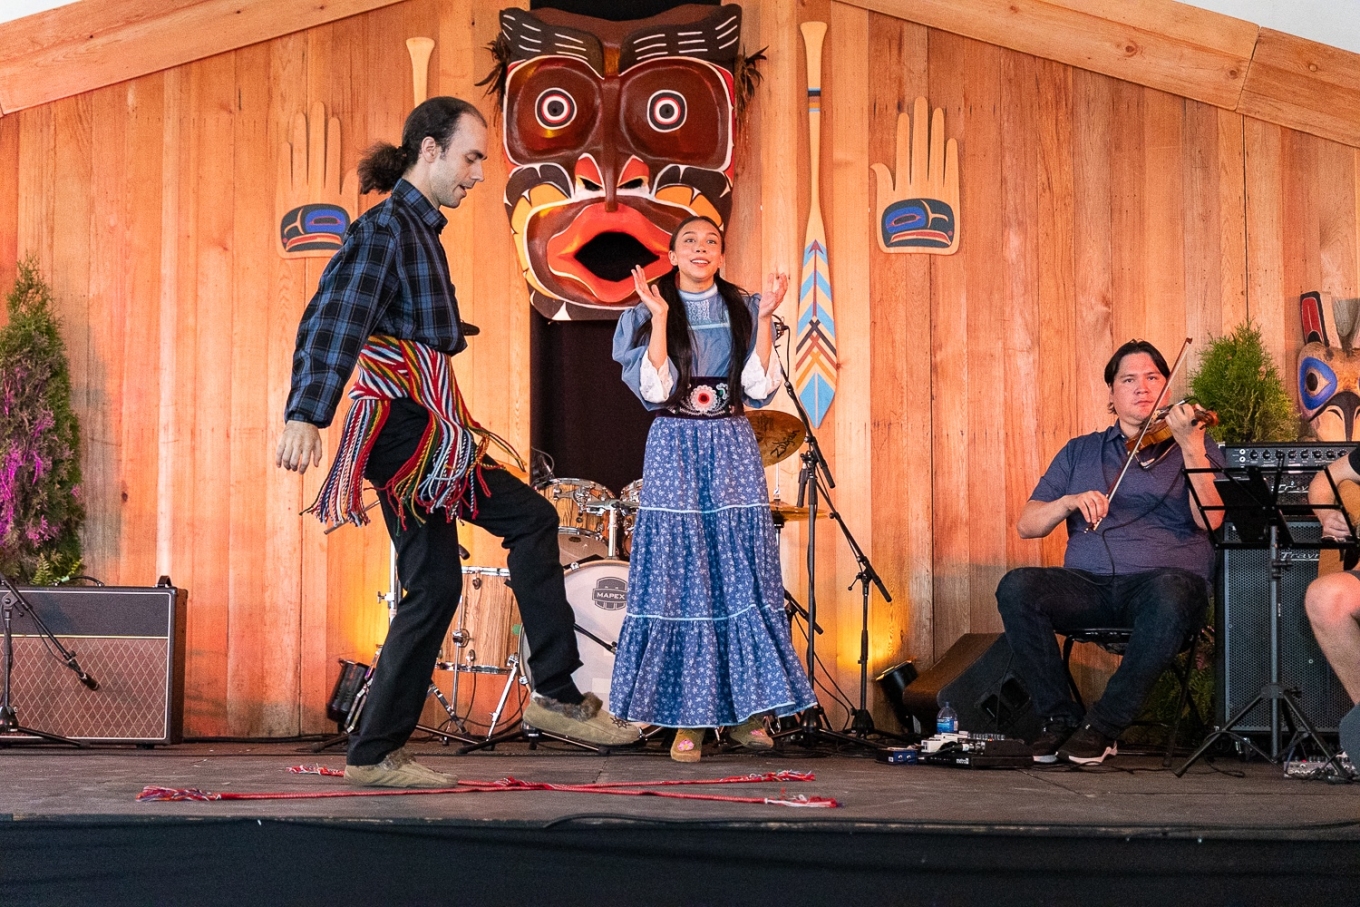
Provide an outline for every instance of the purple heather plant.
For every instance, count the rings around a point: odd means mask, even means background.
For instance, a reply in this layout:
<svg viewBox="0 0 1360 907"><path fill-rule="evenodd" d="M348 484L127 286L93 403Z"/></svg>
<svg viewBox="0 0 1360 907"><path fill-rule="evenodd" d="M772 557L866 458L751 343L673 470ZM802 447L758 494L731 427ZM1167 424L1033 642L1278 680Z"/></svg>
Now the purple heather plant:
<svg viewBox="0 0 1360 907"><path fill-rule="evenodd" d="M71 405L69 368L50 292L31 257L18 264L18 278L8 298L8 322L0 331L0 571L21 582L47 583L75 573L81 562L80 534L85 512L80 500L79 427Z"/></svg>

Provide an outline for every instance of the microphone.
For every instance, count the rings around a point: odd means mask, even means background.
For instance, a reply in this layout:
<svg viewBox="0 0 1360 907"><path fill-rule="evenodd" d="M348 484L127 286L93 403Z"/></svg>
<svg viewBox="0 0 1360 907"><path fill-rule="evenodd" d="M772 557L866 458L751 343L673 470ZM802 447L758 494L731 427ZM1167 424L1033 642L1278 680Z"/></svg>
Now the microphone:
<svg viewBox="0 0 1360 907"><path fill-rule="evenodd" d="M74 652L72 656L66 664L75 672L80 682L89 689L96 692L100 687L99 683L79 666L75 659Z"/></svg>
<svg viewBox="0 0 1360 907"><path fill-rule="evenodd" d="M772 326L773 334L772 339L777 342L789 329L785 322L777 315L772 315Z"/></svg>

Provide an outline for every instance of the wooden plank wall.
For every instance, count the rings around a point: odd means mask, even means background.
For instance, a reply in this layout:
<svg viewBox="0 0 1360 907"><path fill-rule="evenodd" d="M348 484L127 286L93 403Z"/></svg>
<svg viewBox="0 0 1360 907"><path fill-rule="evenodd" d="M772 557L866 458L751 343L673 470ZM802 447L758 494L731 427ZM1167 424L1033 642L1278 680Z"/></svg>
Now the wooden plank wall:
<svg viewBox="0 0 1360 907"><path fill-rule="evenodd" d="M1356 149L1171 95L830 0L753 0L744 4L747 48L769 47L764 86L744 127L727 275L750 287L776 266L796 273L807 202L802 19L826 20L822 178L842 359L841 390L820 435L836 475L835 502L894 596L871 600L870 672L910 656L928 665L963 632L999 630L992 591L1002 573L1015 565L1060 562L1063 540L1020 541L1012 526L1037 477L1064 439L1108 423L1099 370L1112 347L1134 335L1149 338L1171 355L1185 335L1200 343L1252 316L1287 374L1300 339L1296 295L1310 289L1360 296ZM430 91L478 98L500 2L411 0L0 118L0 282L9 287L17 257L34 254L59 299L85 438L88 571L110 583L147 584L166 573L190 591L186 733L193 735L286 735L325 730L324 705L340 657L367 660L383 632L388 546L380 527L326 534L300 515L322 476L283 474L272 466L297 319L320 274L321 261L282 261L274 251L276 154L294 115L318 101L341 120L343 169L351 171L367 144L397 136L412 95L404 39L424 34L438 41L430 66ZM528 446L528 307L500 205L506 164L494 146L485 183L452 218L444 236L465 316L484 329L456 366L473 412L522 447ZM944 111L947 134L960 143L962 248L954 257L881 254L874 239L872 163L895 161L895 118L921 94ZM818 524L819 657L850 700L858 695L860 606L855 564L832 522ZM805 598L804 525L785 530L786 581ZM471 535L474 564L503 564L495 541ZM770 472L785 501L795 497L796 460ZM892 723L870 689L880 725Z"/></svg>

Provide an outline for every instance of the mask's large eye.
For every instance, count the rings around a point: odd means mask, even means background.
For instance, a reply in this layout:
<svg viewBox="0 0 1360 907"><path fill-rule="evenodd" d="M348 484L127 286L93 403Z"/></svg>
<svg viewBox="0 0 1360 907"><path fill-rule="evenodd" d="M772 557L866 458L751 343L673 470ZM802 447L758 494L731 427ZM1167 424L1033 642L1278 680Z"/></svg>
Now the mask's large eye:
<svg viewBox="0 0 1360 907"><path fill-rule="evenodd" d="M535 103L536 118L540 126L547 130L560 129L568 125L575 119L577 111L576 102L569 93L557 88L550 88L540 94Z"/></svg>
<svg viewBox="0 0 1360 907"><path fill-rule="evenodd" d="M671 132L681 127L684 123L687 115L685 97L675 90L660 90L651 95L647 107L649 124L658 132Z"/></svg>
<svg viewBox="0 0 1360 907"><path fill-rule="evenodd" d="M1317 410L1321 409L1334 394L1337 387L1337 378L1333 369L1323 361L1311 356L1304 356L1299 363L1299 381L1300 399L1306 414L1311 417Z"/></svg>

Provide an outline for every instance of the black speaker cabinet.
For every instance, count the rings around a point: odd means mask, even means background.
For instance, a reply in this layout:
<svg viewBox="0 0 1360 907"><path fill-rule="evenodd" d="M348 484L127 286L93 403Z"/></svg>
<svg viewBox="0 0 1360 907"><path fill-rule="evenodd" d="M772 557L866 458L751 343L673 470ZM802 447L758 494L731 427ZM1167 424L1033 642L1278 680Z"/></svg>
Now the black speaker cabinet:
<svg viewBox="0 0 1360 907"><path fill-rule="evenodd" d="M1224 550L1217 591L1217 637L1220 649L1216 667L1214 723L1223 725L1261 691L1270 676L1270 572L1268 552L1264 549ZM1281 679L1285 686L1300 688L1302 707L1318 731L1335 733L1341 719L1353 705L1320 651L1305 612L1304 597L1307 586L1317 575L1317 551L1298 549L1291 555L1291 566L1283 572L1281 586ZM1270 733L1270 715L1268 703L1255 707L1235 728L1249 734ZM1311 528L1315 537L1317 523L1290 524L1291 534L1301 537Z"/></svg>
<svg viewBox="0 0 1360 907"><path fill-rule="evenodd" d="M100 685L90 691L60 659L51 653L27 610L13 601L13 593L1 589L6 607L13 607L12 625L14 658L10 698L21 726L83 741L146 744L178 743L182 733L185 590L172 587L19 587L19 591L43 623L66 648L75 652L80 667Z"/></svg>
<svg viewBox="0 0 1360 907"><path fill-rule="evenodd" d="M958 714L959 729L977 733L999 733L1028 740L1036 736L1040 729L1040 719L1034 712L1029 694L1013 670L1012 654L1004 634L973 633L962 636L937 662L908 685L903 692L904 709L920 723L923 735L934 734L937 712L948 702Z"/></svg>

